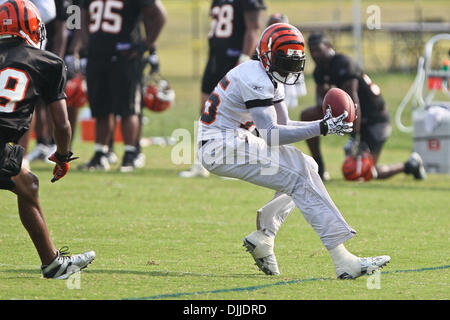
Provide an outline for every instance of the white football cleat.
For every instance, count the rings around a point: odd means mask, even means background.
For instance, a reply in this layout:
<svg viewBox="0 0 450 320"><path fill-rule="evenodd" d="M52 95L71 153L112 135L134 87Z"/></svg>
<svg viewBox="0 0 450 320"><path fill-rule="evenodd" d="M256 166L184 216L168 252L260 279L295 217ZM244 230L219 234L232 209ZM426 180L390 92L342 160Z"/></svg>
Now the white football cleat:
<svg viewBox="0 0 450 320"><path fill-rule="evenodd" d="M145 167L146 157L142 152L138 152L134 161L136 169L137 168L141 168Z"/></svg>
<svg viewBox="0 0 450 320"><path fill-rule="evenodd" d="M278 266L275 255L273 250L274 246L274 239L269 237L259 230L253 232L247 236L243 240L243 245L252 256L256 263L256 264L261 271L268 275L278 275L280 274Z"/></svg>
<svg viewBox="0 0 450 320"><path fill-rule="evenodd" d="M93 261L95 257L95 251L90 251L77 255L67 256L68 252L64 252L58 251L57 256L50 264L45 266L41 266L42 273L45 278L60 279L66 279L72 274L80 271L85 268Z"/></svg>
<svg viewBox="0 0 450 320"><path fill-rule="evenodd" d="M365 274L371 274L380 269L387 264L391 260L390 256L384 255L382 256L371 257L363 258L359 258L355 259L353 263L350 263L346 265L339 266L335 266L336 276L340 279L355 279Z"/></svg>
<svg viewBox="0 0 450 320"><path fill-rule="evenodd" d="M206 178L210 175L209 171L204 168L201 164L193 164L189 171L183 171L179 173L179 176L183 178L203 177Z"/></svg>
<svg viewBox="0 0 450 320"><path fill-rule="evenodd" d="M33 150L28 153L25 157L29 162L32 162L36 160L41 160L45 161L46 159L46 157L49 152L49 147L46 145L38 143Z"/></svg>
<svg viewBox="0 0 450 320"><path fill-rule="evenodd" d="M51 164L55 162L50 161L48 158L52 155L57 151L57 147L56 144L51 144L53 145L49 145L48 148L47 154L45 156L45 161L46 163L50 163Z"/></svg>
<svg viewBox="0 0 450 320"><path fill-rule="evenodd" d="M108 158L108 163L111 164L116 164L118 162L118 158L114 151L108 151L106 154L107 160Z"/></svg>

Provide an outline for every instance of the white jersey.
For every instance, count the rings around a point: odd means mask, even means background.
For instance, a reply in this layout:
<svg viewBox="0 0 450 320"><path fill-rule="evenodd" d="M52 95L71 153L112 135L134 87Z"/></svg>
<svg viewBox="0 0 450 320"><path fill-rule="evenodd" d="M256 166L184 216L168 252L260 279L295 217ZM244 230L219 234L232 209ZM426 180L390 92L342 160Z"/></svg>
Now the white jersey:
<svg viewBox="0 0 450 320"><path fill-rule="evenodd" d="M253 120L249 111L250 108L255 107L271 106L275 103L284 100L284 86L281 84L274 84L271 80L259 61L255 60L250 60L230 70L222 80L217 85L205 104L203 112L199 122L198 141L207 140L211 138L219 136L226 130L231 130L239 128L252 129L254 128Z"/></svg>
<svg viewBox="0 0 450 320"><path fill-rule="evenodd" d="M36 6L38 9L42 19L43 23L46 24L51 21L56 17L56 8L54 0L31 0ZM59 0L57 1L61 1L63 0Z"/></svg>

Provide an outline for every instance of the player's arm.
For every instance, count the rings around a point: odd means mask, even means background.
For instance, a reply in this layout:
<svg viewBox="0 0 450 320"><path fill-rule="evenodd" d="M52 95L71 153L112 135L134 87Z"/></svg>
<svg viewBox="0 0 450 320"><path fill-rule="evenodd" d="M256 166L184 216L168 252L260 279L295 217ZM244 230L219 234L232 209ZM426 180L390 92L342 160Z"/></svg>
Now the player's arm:
<svg viewBox="0 0 450 320"><path fill-rule="evenodd" d="M81 29L75 29L73 33L73 38L69 47L67 51L73 54L76 59L79 59L79 54L82 47L87 47L88 43L89 35L89 23L90 19L88 10L85 8L81 8Z"/></svg>
<svg viewBox="0 0 450 320"><path fill-rule="evenodd" d="M53 135L57 148L56 152L51 155L48 159L56 164L53 170L53 177L51 180L52 183L57 181L65 176L69 170L70 167L69 162L78 158L76 157L72 157L73 153L70 151L71 133L71 126L68 119L67 108L65 99L60 99L48 104L53 126Z"/></svg>
<svg viewBox="0 0 450 320"><path fill-rule="evenodd" d="M148 49L154 48L154 44L167 20L167 14L165 8L160 0L156 0L153 6L145 7L142 10L144 24L146 32L146 38L145 43Z"/></svg>
<svg viewBox="0 0 450 320"><path fill-rule="evenodd" d="M62 58L64 57L67 41L67 35L65 22L66 21L57 19L52 23L54 23L55 33L53 37L53 40L54 46L52 51L57 55Z"/></svg>
<svg viewBox="0 0 450 320"><path fill-rule="evenodd" d="M67 108L65 99L61 99L53 102L48 105L53 125L53 134L54 138L57 148L57 153L61 155L65 155L70 152L71 132L71 127L70 123L68 119Z"/></svg>
<svg viewBox="0 0 450 320"><path fill-rule="evenodd" d="M323 100L327 91L330 89L330 85L325 83L321 84L317 84L316 87L316 105L321 107L323 103Z"/></svg>
<svg viewBox="0 0 450 320"><path fill-rule="evenodd" d="M56 152L51 155L48 159L56 163L53 172L53 177L51 182L55 182L65 176L69 169L69 162L77 158L72 158L72 152L70 151L71 135L71 126L68 117L65 90L67 75L66 67L63 60L59 59L50 64L45 76L42 80L44 89L42 95L43 100L48 106L50 116L53 126L53 135L57 148Z"/></svg>
<svg viewBox="0 0 450 320"><path fill-rule="evenodd" d="M361 111L358 93L359 84L357 79L353 78L352 78L343 82L340 88L349 94L353 101L356 107L356 118L354 122L354 132L357 133L360 131L361 115Z"/></svg>
<svg viewBox="0 0 450 320"><path fill-rule="evenodd" d="M274 105L270 106L264 107L254 107L249 109L253 120L262 138L270 145L281 145L288 144L311 138L321 134L320 120L309 122L308 125L302 126L293 126L278 124L277 117L277 111Z"/></svg>
<svg viewBox="0 0 450 320"><path fill-rule="evenodd" d="M253 10L244 12L244 17L246 28L244 35L243 44L241 55L238 63L246 62L245 61L250 59L254 52L261 32L263 15L263 10Z"/></svg>
<svg viewBox="0 0 450 320"><path fill-rule="evenodd" d="M276 111L277 119L277 124L281 125L298 126L305 126L310 125L311 121L294 121L289 118L288 108L284 100L282 100L273 104Z"/></svg>
<svg viewBox="0 0 450 320"><path fill-rule="evenodd" d="M352 123L343 122L348 115L346 111L338 117L332 117L331 112L331 108L328 108L324 118L321 120L312 121L303 123L301 126L291 125L279 125L277 119L277 111L274 105L270 106L248 108L257 129L263 139L265 139L268 145L280 145L289 144L308 139L321 135L334 134L343 135L352 132Z"/></svg>

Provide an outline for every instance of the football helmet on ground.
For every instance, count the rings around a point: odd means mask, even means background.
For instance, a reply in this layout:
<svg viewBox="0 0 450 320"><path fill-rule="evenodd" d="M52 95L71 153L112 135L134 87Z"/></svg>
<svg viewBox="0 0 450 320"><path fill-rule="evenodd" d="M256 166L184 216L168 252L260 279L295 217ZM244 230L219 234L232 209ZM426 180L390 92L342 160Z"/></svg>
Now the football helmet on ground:
<svg viewBox="0 0 450 320"><path fill-rule="evenodd" d="M82 74L78 73L74 78L70 79L67 83L65 92L67 97L67 106L72 107L80 108L87 104L88 100L87 89L86 81L83 78Z"/></svg>
<svg viewBox="0 0 450 320"><path fill-rule="evenodd" d="M146 108L152 111L157 112L161 112L167 110L173 103L175 99L175 94L174 90L170 87L169 82L165 79L158 73L152 73L149 80L147 85L144 90L144 94L143 101Z"/></svg>

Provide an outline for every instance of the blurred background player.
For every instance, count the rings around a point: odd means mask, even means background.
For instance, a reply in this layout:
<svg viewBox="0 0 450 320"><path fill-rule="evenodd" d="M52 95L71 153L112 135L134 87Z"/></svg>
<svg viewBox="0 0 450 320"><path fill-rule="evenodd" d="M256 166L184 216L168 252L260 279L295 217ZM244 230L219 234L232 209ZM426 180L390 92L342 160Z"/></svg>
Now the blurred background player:
<svg viewBox="0 0 450 320"><path fill-rule="evenodd" d="M316 65L313 74L316 85L316 105L301 111L301 121L311 121L323 118L322 101L327 91L333 87L337 87L347 92L357 106L357 118L354 123L354 132L344 148L347 155L354 153L361 154L365 152L370 153L374 165L371 171L373 178L384 179L399 173L413 174L416 179L424 179L426 174L423 167L422 160L417 153L412 153L410 157L406 162L389 165L377 165L380 154L383 146L391 134L390 116L379 88L350 57L336 52L327 37L322 33L312 33L307 40L311 56ZM320 148L319 137L306 140L312 156L319 165L319 174L324 181L329 180L330 176L326 170Z"/></svg>
<svg viewBox="0 0 450 320"><path fill-rule="evenodd" d="M92 114L96 121L94 154L90 161L80 167L80 169L99 170L109 170L109 164L107 156L109 145L114 136L115 120L117 115L121 117L122 134L124 141L124 151L120 172L127 172L135 170L136 144L140 127L139 115L141 111L141 90L140 85L142 68L141 63L143 53L152 48L166 20L166 12L160 0L117 1L85 0L81 2L82 12L82 32L76 32L76 43L74 47L74 57L78 56L82 38L88 43L87 82L89 102ZM146 28L146 37L145 42L133 42L132 33L139 20L141 14Z"/></svg>
<svg viewBox="0 0 450 320"><path fill-rule="evenodd" d="M9 190L17 195L19 214L22 224L28 232L36 248L42 264L41 268L44 277L63 279L71 274L84 268L96 257L92 250L82 254L70 256L56 249L50 237L38 196L39 180L32 172L21 166L24 148L16 143L29 129L35 106L42 100L48 106L53 124L53 131L57 150L48 158L55 163L52 182L58 181L69 171L69 162L75 159L70 150L71 131L66 109L65 96L66 69L63 60L48 51L41 50L45 35L45 27L40 18L38 10L31 2L24 0L12 0L0 6L0 61L2 61L0 68L0 189Z"/></svg>
<svg viewBox="0 0 450 320"><path fill-rule="evenodd" d="M307 92L303 72L300 77L298 82L294 85L285 85L285 102L288 108L294 108L298 106L298 98L302 96L306 96ZM289 23L288 17L286 15L279 13L274 14L270 15L266 27L276 23Z"/></svg>
<svg viewBox="0 0 450 320"><path fill-rule="evenodd" d="M263 23L263 13L266 8L263 0L237 0L233 1L221 0L213 0L211 5L210 14L212 19L210 31L208 35L209 43L209 55L207 64L203 74L201 90L201 104L200 113L203 112L204 105L216 85L223 77L226 73L237 65L250 59L254 54L257 42L260 35ZM189 171L182 171L179 175L184 178L189 178L198 176L205 177L209 176L209 172L200 164L195 156L194 164Z"/></svg>

